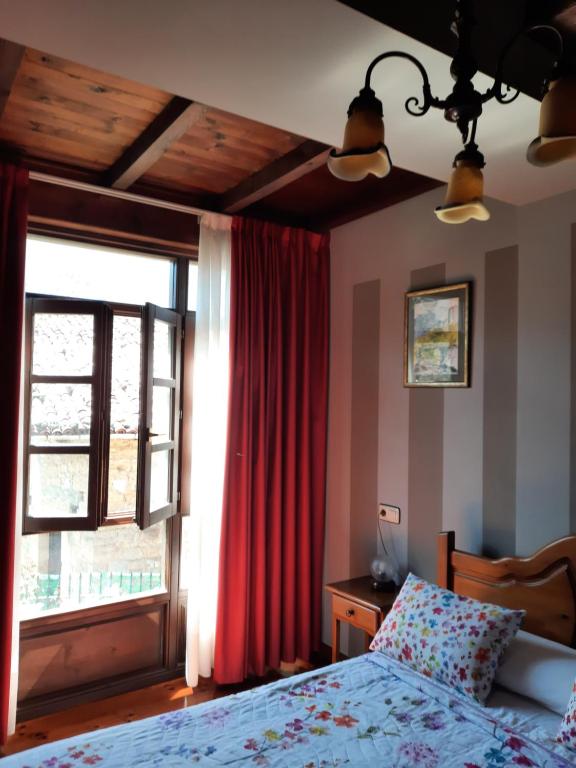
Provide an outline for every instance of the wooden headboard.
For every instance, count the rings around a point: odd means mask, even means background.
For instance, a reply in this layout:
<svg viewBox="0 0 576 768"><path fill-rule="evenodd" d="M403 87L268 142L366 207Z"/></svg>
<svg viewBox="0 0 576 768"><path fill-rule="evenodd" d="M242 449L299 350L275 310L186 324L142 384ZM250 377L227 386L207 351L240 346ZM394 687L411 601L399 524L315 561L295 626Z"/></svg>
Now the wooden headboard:
<svg viewBox="0 0 576 768"><path fill-rule="evenodd" d="M572 647L576 647L576 536L572 535L553 542L527 558L509 557L494 560L455 549L454 531L438 533L438 584L459 594L503 606L527 611L522 629Z"/></svg>

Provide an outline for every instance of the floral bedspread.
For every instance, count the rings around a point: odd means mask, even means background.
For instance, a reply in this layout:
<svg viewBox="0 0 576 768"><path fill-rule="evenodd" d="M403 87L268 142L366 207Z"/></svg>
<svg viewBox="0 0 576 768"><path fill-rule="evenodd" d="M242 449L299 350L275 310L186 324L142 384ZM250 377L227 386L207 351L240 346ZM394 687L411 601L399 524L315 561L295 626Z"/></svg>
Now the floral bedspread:
<svg viewBox="0 0 576 768"><path fill-rule="evenodd" d="M38 747L0 761L0 768L81 768L92 765L101 768L150 768L154 766L222 766L302 768L329 768L340 766L419 768L565 768L576 765L576 754L543 739L535 740L494 719L494 712L455 696L446 686L432 682L376 652L212 702Z"/></svg>

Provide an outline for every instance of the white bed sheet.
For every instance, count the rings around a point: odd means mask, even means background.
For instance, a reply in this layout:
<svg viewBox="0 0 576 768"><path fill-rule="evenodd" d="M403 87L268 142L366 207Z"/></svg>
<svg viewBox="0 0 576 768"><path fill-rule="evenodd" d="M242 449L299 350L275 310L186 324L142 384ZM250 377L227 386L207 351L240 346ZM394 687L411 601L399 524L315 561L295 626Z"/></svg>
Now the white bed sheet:
<svg viewBox="0 0 576 768"><path fill-rule="evenodd" d="M562 720L561 716L554 712L547 709L537 702L509 691L502 687L496 685L487 702L487 706L495 718L515 731L540 742L553 744Z"/></svg>

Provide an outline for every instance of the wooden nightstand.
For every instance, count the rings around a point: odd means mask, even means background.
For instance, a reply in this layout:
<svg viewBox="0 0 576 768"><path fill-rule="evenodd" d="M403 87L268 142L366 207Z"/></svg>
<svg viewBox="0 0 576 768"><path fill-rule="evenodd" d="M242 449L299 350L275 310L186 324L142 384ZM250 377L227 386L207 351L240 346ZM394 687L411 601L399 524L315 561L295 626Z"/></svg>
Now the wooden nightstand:
<svg viewBox="0 0 576 768"><path fill-rule="evenodd" d="M340 632L340 621L345 622L362 630L366 633L365 647L367 651L370 643L385 616L391 607L399 591L386 592L373 590L371 586L373 580L369 575L357 578L325 585L325 589L332 594L332 663L338 661Z"/></svg>

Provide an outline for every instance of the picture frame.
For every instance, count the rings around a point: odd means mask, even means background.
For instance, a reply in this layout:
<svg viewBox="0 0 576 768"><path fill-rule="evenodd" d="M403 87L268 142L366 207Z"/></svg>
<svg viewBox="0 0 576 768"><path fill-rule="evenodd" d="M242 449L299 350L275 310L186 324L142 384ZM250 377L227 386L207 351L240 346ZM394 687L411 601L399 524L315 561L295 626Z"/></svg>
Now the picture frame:
<svg viewBox="0 0 576 768"><path fill-rule="evenodd" d="M468 281L434 288L407 292L405 296L404 383L405 387L470 387L470 303L471 285Z"/></svg>

